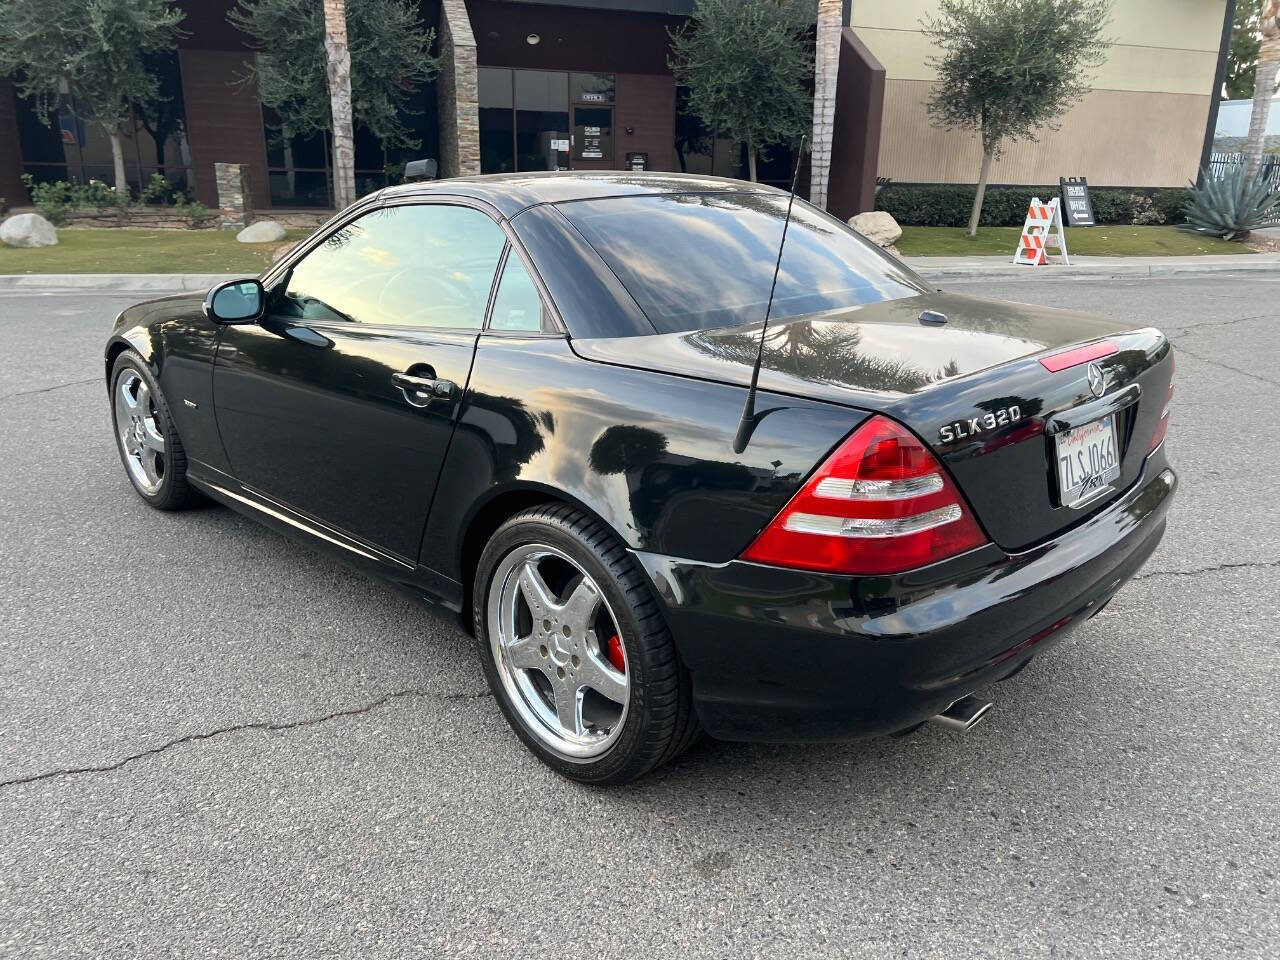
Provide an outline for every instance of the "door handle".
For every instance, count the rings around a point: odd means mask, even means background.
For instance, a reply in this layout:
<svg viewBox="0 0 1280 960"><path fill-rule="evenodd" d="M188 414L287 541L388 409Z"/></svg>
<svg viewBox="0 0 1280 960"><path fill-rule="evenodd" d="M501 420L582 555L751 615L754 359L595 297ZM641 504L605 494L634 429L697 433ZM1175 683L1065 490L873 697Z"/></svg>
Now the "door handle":
<svg viewBox="0 0 1280 960"><path fill-rule="evenodd" d="M446 399L452 397L455 389L455 384L447 379L440 379L415 375L403 372L392 373L391 379L394 384L406 393L406 399L429 402L433 398Z"/></svg>

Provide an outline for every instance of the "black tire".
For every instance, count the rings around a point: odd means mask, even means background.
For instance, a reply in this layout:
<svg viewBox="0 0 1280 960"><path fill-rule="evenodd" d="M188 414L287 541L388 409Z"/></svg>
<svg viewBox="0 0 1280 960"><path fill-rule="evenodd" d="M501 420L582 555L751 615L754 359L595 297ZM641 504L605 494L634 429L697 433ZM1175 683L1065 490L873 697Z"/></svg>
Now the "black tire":
<svg viewBox="0 0 1280 960"><path fill-rule="evenodd" d="M473 590L474 633L488 683L508 722L525 745L558 773L575 781L597 785L614 785L629 782L673 759L697 741L700 731L692 701L690 682L645 575L631 555L604 524L567 505L542 505L513 516L492 535L479 560ZM549 748L526 724L514 706L500 676L490 641L487 611L497 569L508 555L531 544L548 545L571 557L599 586L621 634L630 686L629 703L620 734L605 753L589 759L571 759Z"/></svg>
<svg viewBox="0 0 1280 960"><path fill-rule="evenodd" d="M141 356L130 348L122 352L116 359L112 367L110 383L113 434L125 473L136 493L147 503L156 509L169 511L187 508L199 499L199 495L189 484L187 478L187 460L181 440L173 421L168 404L156 379ZM134 475L117 420L117 405L121 403L120 384L127 377L136 377L146 384L150 397L153 420L163 438L162 471L157 488L153 492L145 489Z"/></svg>

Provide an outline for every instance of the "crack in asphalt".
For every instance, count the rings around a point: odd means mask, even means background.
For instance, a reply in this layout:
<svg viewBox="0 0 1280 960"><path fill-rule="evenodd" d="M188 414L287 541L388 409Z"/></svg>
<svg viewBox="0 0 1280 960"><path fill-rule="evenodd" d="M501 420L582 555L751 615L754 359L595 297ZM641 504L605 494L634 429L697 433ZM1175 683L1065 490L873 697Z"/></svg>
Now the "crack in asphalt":
<svg viewBox="0 0 1280 960"><path fill-rule="evenodd" d="M1277 319L1277 315L1273 313L1261 314L1261 315L1215 320L1209 320L1198 323L1189 324L1174 328L1170 328L1164 331L1170 337L1183 335L1189 332L1212 327L1227 326L1251 321Z"/></svg>
<svg viewBox="0 0 1280 960"><path fill-rule="evenodd" d="M1194 577L1227 570L1256 568L1257 569L1272 569L1280 567L1280 560L1267 561L1231 562L1189 570L1178 570L1154 571L1139 575L1132 578L1133 582L1154 578L1167 577Z"/></svg>
<svg viewBox="0 0 1280 960"><path fill-rule="evenodd" d="M24 397L46 393L74 386L97 382L102 378L98 377L93 377L86 379L73 381L62 383L47 387L0 395L0 401Z"/></svg>
<svg viewBox="0 0 1280 960"><path fill-rule="evenodd" d="M0 789L73 776L114 772L136 761L161 754L177 746L205 741L228 734L248 731L279 732L320 725L333 720L363 715L396 700L408 697L426 697L431 692L422 688L410 688L389 693L365 705L339 710L320 716L285 722L257 721L232 725L205 732L188 734L106 764L56 769L0 782ZM446 702L481 699L492 695L489 690L447 694L441 698Z"/></svg>
<svg viewBox="0 0 1280 960"><path fill-rule="evenodd" d="M1274 386L1280 386L1280 381L1273 380L1250 372L1223 362L1201 356L1181 346L1177 346L1177 353L1191 358L1267 384Z"/></svg>

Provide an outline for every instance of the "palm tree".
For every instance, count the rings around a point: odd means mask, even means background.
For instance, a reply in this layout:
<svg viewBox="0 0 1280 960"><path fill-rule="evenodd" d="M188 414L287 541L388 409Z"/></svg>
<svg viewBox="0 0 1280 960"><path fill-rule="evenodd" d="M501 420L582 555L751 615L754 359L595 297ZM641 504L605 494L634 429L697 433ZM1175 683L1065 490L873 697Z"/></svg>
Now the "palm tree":
<svg viewBox="0 0 1280 960"><path fill-rule="evenodd" d="M1269 111L1277 88L1277 75L1280 70L1280 0L1263 0L1263 8L1260 22L1262 37L1257 63L1250 125L1246 151L1246 173L1245 182L1251 182L1260 165L1264 149Z"/></svg>
<svg viewBox="0 0 1280 960"><path fill-rule="evenodd" d="M332 113L333 188L335 206L341 210L355 201L354 145L351 82L351 60L347 37L346 0L323 0L327 62L327 76Z"/></svg>
<svg viewBox="0 0 1280 960"><path fill-rule="evenodd" d="M837 85L837 77L843 19L843 0L818 0L815 57L815 86L811 148L811 168L810 201L821 209L826 209Z"/></svg>

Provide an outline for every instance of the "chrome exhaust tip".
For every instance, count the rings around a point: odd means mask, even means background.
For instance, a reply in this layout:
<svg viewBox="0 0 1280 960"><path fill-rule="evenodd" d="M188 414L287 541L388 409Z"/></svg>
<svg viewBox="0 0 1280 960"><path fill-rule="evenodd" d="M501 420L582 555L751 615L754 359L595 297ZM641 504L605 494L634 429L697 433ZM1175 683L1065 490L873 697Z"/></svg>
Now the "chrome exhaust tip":
<svg viewBox="0 0 1280 960"><path fill-rule="evenodd" d="M972 695L968 695L954 702L944 711L930 718L935 722L947 727L961 731L967 731L978 724L993 707L993 703Z"/></svg>

